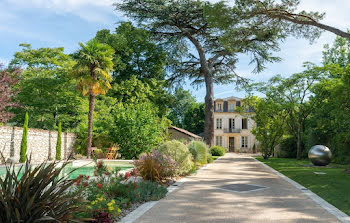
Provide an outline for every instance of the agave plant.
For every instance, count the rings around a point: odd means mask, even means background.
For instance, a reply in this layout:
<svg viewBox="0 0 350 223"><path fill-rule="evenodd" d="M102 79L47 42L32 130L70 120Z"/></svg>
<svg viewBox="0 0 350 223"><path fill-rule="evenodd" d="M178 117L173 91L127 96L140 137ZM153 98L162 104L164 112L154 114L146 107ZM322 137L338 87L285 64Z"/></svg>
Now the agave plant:
<svg viewBox="0 0 350 223"><path fill-rule="evenodd" d="M33 223L36 222L66 222L72 219L72 214L78 210L78 207L74 205L74 201L80 200L79 190L73 193L69 192L70 186L74 184L76 180L71 180L66 176L60 176L61 171L69 162L65 162L60 167L57 162L49 163L43 163L37 166L33 166L28 161L16 171L13 165L6 166L6 175L0 178L0 222L12 223L17 222Z"/></svg>

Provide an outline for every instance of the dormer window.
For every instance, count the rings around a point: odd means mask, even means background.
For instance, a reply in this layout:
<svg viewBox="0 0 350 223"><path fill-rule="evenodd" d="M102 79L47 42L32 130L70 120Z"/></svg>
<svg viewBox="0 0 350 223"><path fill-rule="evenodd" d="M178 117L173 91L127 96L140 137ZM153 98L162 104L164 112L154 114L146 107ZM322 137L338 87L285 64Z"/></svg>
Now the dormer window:
<svg viewBox="0 0 350 223"><path fill-rule="evenodd" d="M222 111L222 104L217 104L217 109L218 111Z"/></svg>
<svg viewBox="0 0 350 223"><path fill-rule="evenodd" d="M232 111L234 110L234 104L232 102L230 105L230 109L229 107L230 111Z"/></svg>

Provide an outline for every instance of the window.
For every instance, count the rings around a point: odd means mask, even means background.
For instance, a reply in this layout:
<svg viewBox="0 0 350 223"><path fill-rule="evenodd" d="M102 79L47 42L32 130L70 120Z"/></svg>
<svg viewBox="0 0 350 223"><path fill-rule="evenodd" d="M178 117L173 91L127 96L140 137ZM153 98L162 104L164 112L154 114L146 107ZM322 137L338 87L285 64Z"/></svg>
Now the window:
<svg viewBox="0 0 350 223"><path fill-rule="evenodd" d="M234 119L229 119L229 128L231 129L235 129L235 119L233 118Z"/></svg>
<svg viewBox="0 0 350 223"><path fill-rule="evenodd" d="M246 118L242 119L242 129L248 129L248 122Z"/></svg>
<svg viewBox="0 0 350 223"><path fill-rule="evenodd" d="M222 110L222 104L217 104L217 110L220 111Z"/></svg>
<svg viewBox="0 0 350 223"><path fill-rule="evenodd" d="M230 104L230 111L233 111L234 109L234 104Z"/></svg>
<svg viewBox="0 0 350 223"><path fill-rule="evenodd" d="M246 136L242 136L241 139L241 147L243 148L247 148L248 146L248 137Z"/></svg>
<svg viewBox="0 0 350 223"><path fill-rule="evenodd" d="M216 145L221 146L222 146L222 136L216 136Z"/></svg>
<svg viewBox="0 0 350 223"><path fill-rule="evenodd" d="M222 119L216 119L216 128L218 129L222 129Z"/></svg>

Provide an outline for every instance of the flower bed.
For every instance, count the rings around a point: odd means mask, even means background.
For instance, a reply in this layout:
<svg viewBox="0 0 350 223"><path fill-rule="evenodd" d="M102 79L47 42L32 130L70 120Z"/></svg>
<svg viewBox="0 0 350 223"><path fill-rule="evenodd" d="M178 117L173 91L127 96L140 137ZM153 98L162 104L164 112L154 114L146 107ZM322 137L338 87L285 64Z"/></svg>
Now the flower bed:
<svg viewBox="0 0 350 223"><path fill-rule="evenodd" d="M84 209L79 212L75 213L75 216L80 219L90 219L94 222L112 222L115 220L119 219L128 213L130 209L134 209L143 203L152 200L158 200L162 198L166 195L167 191L165 187L159 185L155 182L143 181L137 181L137 175L135 170L120 175L119 168L109 172L106 167L101 161L96 164L95 177L91 178L84 176L79 176L73 188L72 192L81 191L84 201L76 204L78 206L84 207Z"/></svg>

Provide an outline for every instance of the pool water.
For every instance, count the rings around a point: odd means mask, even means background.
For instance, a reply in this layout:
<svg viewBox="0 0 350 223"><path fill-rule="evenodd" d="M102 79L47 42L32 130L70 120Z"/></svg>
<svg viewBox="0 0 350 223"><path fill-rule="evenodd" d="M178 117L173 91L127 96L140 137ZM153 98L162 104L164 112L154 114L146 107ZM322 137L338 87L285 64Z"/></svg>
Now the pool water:
<svg viewBox="0 0 350 223"><path fill-rule="evenodd" d="M74 179L80 175L89 176L93 176L94 174L95 167L94 163L88 165L84 165L80 167L74 165L74 164L71 163L64 167L61 174L64 175L70 174L69 177L70 179ZM119 170L124 170L129 169L134 167L131 163L123 162L125 163L113 162L104 162L104 163L107 167L108 171L110 171L115 170L117 167L121 169ZM6 168L4 167L0 167L0 177L4 176L6 173ZM18 171L20 168L20 166L16 166L14 171ZM23 176L20 172L19 177ZM74 172L70 173L74 169L76 169Z"/></svg>
<svg viewBox="0 0 350 223"><path fill-rule="evenodd" d="M75 169L76 170L70 174L70 179L74 179L80 175L88 176L92 176L94 175L95 167L93 166L85 166L79 167L77 170L76 168L78 167L72 167L71 164L69 164L62 171L64 175L69 173L70 172ZM129 169L134 167L130 164L125 165L117 164L106 164L107 168L108 171L112 171L119 167L120 170L124 170Z"/></svg>

